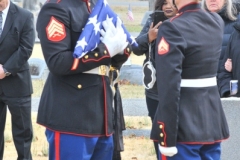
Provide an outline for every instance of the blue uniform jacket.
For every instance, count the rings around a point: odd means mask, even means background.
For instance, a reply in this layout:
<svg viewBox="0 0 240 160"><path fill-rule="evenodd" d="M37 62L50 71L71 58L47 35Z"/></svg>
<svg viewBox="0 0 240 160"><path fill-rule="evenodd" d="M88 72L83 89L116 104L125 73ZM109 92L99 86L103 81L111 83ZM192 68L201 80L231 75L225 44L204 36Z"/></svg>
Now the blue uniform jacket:
<svg viewBox="0 0 240 160"><path fill-rule="evenodd" d="M215 13L210 13L202 10L198 3L191 3L179 9L179 14L175 17L163 22L159 30L156 42L156 61L157 79L159 98L159 105L155 116L151 133L151 139L158 141L161 146L169 147L176 146L176 142L190 144L207 144L221 141L229 137L229 131L225 116L218 91L217 85L206 87L180 87L181 79L198 79L216 77L223 35L223 22L221 17Z"/></svg>
<svg viewBox="0 0 240 160"><path fill-rule="evenodd" d="M114 119L113 114L113 93L110 84L109 77L103 75L82 73L102 65L117 67L118 69L127 59L131 51L131 48L126 48L123 55L117 55L111 58L105 45L101 43L92 51L80 59L73 59L73 52L77 41L88 19L91 10L95 5L97 0L90 1L64 0L48 0L43 6L39 14L37 24L37 30L45 60L50 72L46 81L40 101L37 120L38 123L52 130L61 132L90 137L97 136L110 136L113 132Z"/></svg>

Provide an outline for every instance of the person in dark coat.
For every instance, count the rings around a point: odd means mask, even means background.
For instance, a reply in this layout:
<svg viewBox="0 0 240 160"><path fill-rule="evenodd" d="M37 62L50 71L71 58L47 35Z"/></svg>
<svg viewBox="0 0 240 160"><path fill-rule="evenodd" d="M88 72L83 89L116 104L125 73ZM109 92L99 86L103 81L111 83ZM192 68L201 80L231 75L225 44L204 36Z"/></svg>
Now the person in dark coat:
<svg viewBox="0 0 240 160"><path fill-rule="evenodd" d="M76 45L87 45L89 44L79 42L78 39L88 21L91 10L99 5L97 0L86 1L72 0L49 0L42 7L37 20L37 30L45 60L50 72L47 78L40 100L37 119L37 123L46 127L46 136L49 143L49 159L54 160L112 160L114 144L113 145L114 119L113 101L114 97L110 78L108 74L110 66L118 68L126 61L131 52L131 47L127 42L123 29L118 25L115 27L110 17L106 15L107 20L102 22L103 30L99 31L96 24L95 32L100 32L101 36L100 41L93 49L89 51L81 58L74 58L73 54ZM101 2L101 6L106 6L109 4ZM121 21L117 19L117 25Z"/></svg>
<svg viewBox="0 0 240 160"><path fill-rule="evenodd" d="M234 30L233 26L236 22L240 21L240 17L239 10L240 12L240 7L239 3L234 2L231 0L214 1L206 0L202 0L202 8L208 11L215 12L219 14L222 18L224 22L225 26L224 27L224 32L223 37L222 48L221 53L219 59L218 72L218 76L220 71L220 66L224 65L225 61L223 61L223 59L225 52L227 44L228 44L229 38L231 34ZM217 83L219 87L222 86L218 80L219 79L217 75L217 82ZM217 5L209 5L212 3L217 3ZM219 90L220 92L220 87ZM221 96L222 98L222 95Z"/></svg>
<svg viewBox="0 0 240 160"><path fill-rule="evenodd" d="M151 133L151 138L159 143L159 148L161 155L161 160L187 160L212 159L216 160L220 159L221 147L221 142L229 137L229 130L221 102L216 81L217 70L223 35L223 31L224 23L222 19L218 14L209 12L202 10L198 0L175 0L178 11L177 16L163 22L159 30L156 42L155 59L156 69L157 75L158 95L159 104L155 116Z"/></svg>
<svg viewBox="0 0 240 160"><path fill-rule="evenodd" d="M161 22L155 26L153 26L153 24L154 16L153 18L154 13L152 13L147 20L146 23L138 36L137 38L136 36L136 40L138 43L138 48L134 47L133 48L133 53L139 56L143 55L147 56L143 63L144 65L149 59L149 54L151 54L150 59L150 60L153 64L154 68L155 66L155 52L154 54L155 48L155 40L157 36L158 29L160 26L162 22ZM157 84L155 83L153 87L149 89L145 89L146 101L148 112L148 114L151 119L151 121L153 121L156 111L158 104L158 99ZM170 18L176 15L177 11L176 6L175 8L172 4L165 0L156 0L155 4L154 11L158 10L162 10L167 18ZM157 158L158 159L159 159L158 150L158 143L153 141L155 149ZM150 46L150 51L149 49Z"/></svg>
<svg viewBox="0 0 240 160"><path fill-rule="evenodd" d="M32 13L18 6L9 0L0 0L0 12L1 10L0 19L0 159L3 160L4 146L4 132L6 120L7 108L10 112L11 116L12 132L13 140L16 150L18 157L14 159L23 160L32 160L31 149L32 140L33 136L31 110L31 96L33 92L31 77L28 61L32 54L34 43L35 33L34 35L33 17Z"/></svg>
<svg viewBox="0 0 240 160"><path fill-rule="evenodd" d="M234 31L231 35L229 42L224 55L223 61L224 63L220 66L220 70L218 78L219 78L219 89L221 97L228 97L232 96L236 97L240 97L240 84L239 86L240 80L240 50L239 46L240 42L240 22L234 24ZM236 80L239 82L235 84L238 84L237 93L230 94L230 81L232 80Z"/></svg>

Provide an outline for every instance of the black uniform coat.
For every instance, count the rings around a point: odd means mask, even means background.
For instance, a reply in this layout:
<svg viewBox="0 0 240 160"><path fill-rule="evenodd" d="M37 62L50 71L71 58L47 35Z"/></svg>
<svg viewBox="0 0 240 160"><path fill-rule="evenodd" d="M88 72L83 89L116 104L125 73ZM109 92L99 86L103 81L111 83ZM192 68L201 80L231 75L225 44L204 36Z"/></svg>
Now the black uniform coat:
<svg viewBox="0 0 240 160"><path fill-rule="evenodd" d="M220 71L218 75L219 85L219 90L221 97L226 97L230 96L230 80L238 80L238 93L235 95L234 96L240 97L240 62L240 50L239 46L240 42L240 22L239 22L234 25L235 30L234 31L231 35L228 45L225 52L222 65L220 67ZM232 72L228 72L225 68L225 63L228 58L231 59L232 59Z"/></svg>
<svg viewBox="0 0 240 160"><path fill-rule="evenodd" d="M223 21L217 14L205 12L200 8L199 4L191 3L179 9L179 15L163 23L159 29L158 36L156 43L156 60L157 78L159 98L159 105L155 117L151 134L151 138L158 141L163 146L169 147L176 146L177 141L178 142L197 144L206 144L220 141L229 137L228 127L222 107L217 86L197 88L191 87L180 87L181 79L194 79L215 77L217 73L218 63L221 48L223 33Z"/></svg>
<svg viewBox="0 0 240 160"><path fill-rule="evenodd" d="M33 91L32 88L31 76L30 76L28 60L32 53L33 46L35 38L34 37L33 15L28 11L21 8L14 4L15 3L10 2L9 10L2 33L0 39L0 62L7 71L11 73L11 75L0 80L0 93L10 97L20 97L27 96L31 95Z"/></svg>
<svg viewBox="0 0 240 160"><path fill-rule="evenodd" d="M78 134L84 136L107 136L112 134L113 130L113 108L112 104L113 100L113 96L109 81L109 77L95 74L87 74L82 72L84 72L102 65L112 65L118 68L125 61L126 61L131 51L129 48L125 50L123 55L118 55L112 58L110 56L104 44L100 43L96 49L90 52L78 61L73 59L73 52L77 41L88 19L91 9L95 5L97 0L88 1L74 0L51 0L46 2L40 11L37 23L37 30L45 60L50 71L44 87L39 106L37 122L53 130L68 133ZM79 63L73 63L77 61Z"/></svg>

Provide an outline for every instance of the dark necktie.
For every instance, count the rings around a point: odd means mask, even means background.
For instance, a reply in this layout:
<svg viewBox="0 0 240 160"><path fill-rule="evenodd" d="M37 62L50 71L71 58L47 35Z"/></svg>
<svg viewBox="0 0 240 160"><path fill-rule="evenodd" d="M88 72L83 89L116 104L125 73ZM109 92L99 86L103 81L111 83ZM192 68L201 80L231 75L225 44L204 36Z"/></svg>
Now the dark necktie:
<svg viewBox="0 0 240 160"><path fill-rule="evenodd" d="M3 22L2 14L2 10L0 13L0 37L2 33L2 20Z"/></svg>

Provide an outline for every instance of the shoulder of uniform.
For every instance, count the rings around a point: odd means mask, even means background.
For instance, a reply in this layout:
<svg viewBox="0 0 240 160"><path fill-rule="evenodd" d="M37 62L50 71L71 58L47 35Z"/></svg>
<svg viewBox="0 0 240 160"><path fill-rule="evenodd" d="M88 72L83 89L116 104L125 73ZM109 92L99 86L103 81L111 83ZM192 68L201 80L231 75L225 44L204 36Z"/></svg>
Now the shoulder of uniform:
<svg viewBox="0 0 240 160"><path fill-rule="evenodd" d="M168 21L172 22L182 16L184 12L180 12L182 13L177 13L176 16L175 16L169 19L171 20Z"/></svg>
<svg viewBox="0 0 240 160"><path fill-rule="evenodd" d="M67 2L67 0L47 0L43 6L42 6L41 10L52 12L54 10L60 10L58 9L63 10L67 10L66 4ZM52 10L49 10L50 9Z"/></svg>

